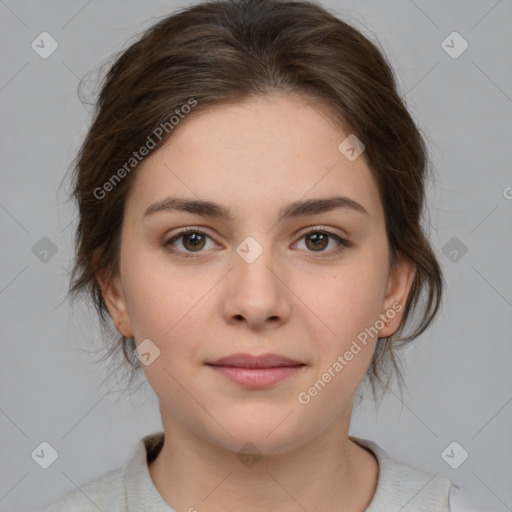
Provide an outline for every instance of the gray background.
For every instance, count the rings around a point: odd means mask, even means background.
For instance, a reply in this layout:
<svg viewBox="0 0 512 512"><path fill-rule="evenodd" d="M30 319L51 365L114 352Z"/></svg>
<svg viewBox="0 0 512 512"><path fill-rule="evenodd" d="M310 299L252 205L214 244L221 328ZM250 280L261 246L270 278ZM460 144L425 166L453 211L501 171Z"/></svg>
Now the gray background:
<svg viewBox="0 0 512 512"><path fill-rule="evenodd" d="M512 1L329 0L324 3L373 39L377 37L399 77L400 88L410 110L427 137L438 180L429 190L431 237L445 271L447 286L443 311L432 328L403 352L406 383L402 405L396 382L377 413L370 399L354 413L350 434L374 440L395 457L442 475L467 488L482 510L512 511L512 376L510 371L512 318L512 175L510 162L512 98ZM101 341L94 315L69 306L64 299L68 283L67 271L72 253L75 210L61 182L89 125L91 108L81 104L77 96L78 79L129 43L129 39L181 3L158 1L0 1L0 61L1 158L0 219L2 243L0 285L2 344L0 395L1 460L0 469L0 511L44 506L60 495L124 463L141 437L162 429L156 398L147 384L132 395L121 397L113 385L104 385L105 366L93 362L88 350L97 349ZM44 441L48 441L60 456L46 471L32 460L31 453ZM60 46L48 59L42 59L30 46L42 31L48 31ZM468 459L455 470L440 455L455 440L469 453ZM440 44L455 30L470 44L458 58L450 57ZM54 243L58 252L42 262L35 249L44 236Z"/></svg>

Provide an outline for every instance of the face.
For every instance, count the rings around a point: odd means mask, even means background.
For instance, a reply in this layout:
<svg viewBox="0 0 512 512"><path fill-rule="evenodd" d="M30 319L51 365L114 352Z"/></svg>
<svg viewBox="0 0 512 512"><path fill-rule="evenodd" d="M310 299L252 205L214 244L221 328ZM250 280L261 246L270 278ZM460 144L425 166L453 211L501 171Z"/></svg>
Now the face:
<svg viewBox="0 0 512 512"><path fill-rule="evenodd" d="M120 274L104 291L107 306L118 329L126 336L134 335L147 363L141 366L159 400L164 425L175 424L217 445L236 451L249 440L263 453L281 453L307 442L336 423L349 424L353 397L371 361L378 337L388 336L397 329L401 316L398 303L404 304L415 272L405 263L390 271L383 209L375 183L362 155L351 162L337 147L349 135L333 125L322 111L298 97L275 95L199 112L184 119L164 146L147 157L138 167L126 202L121 241ZM239 370L210 365L218 359L237 353L254 355L279 354L303 365L294 368L267 370ZM230 217L212 214L213 208L162 208L168 198L214 203ZM334 208L322 208L321 200L343 197ZM311 208L291 208L299 202L309 202ZM379 320L381 313L391 320L389 327ZM274 382L269 379L278 375L286 377ZM234 381L227 376L235 374L242 381Z"/></svg>

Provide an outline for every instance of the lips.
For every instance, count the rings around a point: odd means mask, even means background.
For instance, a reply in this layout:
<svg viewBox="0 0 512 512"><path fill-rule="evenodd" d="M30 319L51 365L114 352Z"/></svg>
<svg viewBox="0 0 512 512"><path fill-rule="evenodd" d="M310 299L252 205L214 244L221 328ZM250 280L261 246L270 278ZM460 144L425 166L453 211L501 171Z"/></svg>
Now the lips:
<svg viewBox="0 0 512 512"><path fill-rule="evenodd" d="M278 354L266 354L257 356L255 355L238 353L206 363L214 372L222 376L235 383L243 388L252 389L260 389L272 387L294 375L300 374L306 366L305 364Z"/></svg>
<svg viewBox="0 0 512 512"><path fill-rule="evenodd" d="M223 357L211 362L205 363L212 366L234 367L254 369L257 368L272 368L283 367L304 366L304 363L294 360L279 354L271 354L255 355L239 353Z"/></svg>

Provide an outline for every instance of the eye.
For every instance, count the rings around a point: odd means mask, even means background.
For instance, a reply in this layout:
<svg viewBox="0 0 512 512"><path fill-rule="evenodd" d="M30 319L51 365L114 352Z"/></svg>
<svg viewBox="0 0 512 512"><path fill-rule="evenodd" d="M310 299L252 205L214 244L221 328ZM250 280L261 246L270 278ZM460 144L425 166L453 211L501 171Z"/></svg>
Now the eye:
<svg viewBox="0 0 512 512"><path fill-rule="evenodd" d="M312 228L305 232L302 236L300 240L305 239L306 241L306 246L310 251L308 252L322 253L319 257L326 257L334 254L338 254L342 252L352 244L347 240L330 231L317 228ZM329 244L330 239L334 239L339 244L337 248L326 251L325 249Z"/></svg>
<svg viewBox="0 0 512 512"><path fill-rule="evenodd" d="M205 247L207 238L211 240L210 236L202 230L197 228L189 227L173 236L163 243L164 248L172 253L176 253L184 257L197 257L193 254L187 253L187 251L194 253L200 252ZM172 246L173 244L180 239L184 239L181 243L185 250L178 250Z"/></svg>
<svg viewBox="0 0 512 512"><path fill-rule="evenodd" d="M181 257L192 258L198 257L206 245L206 239L213 239L205 232L199 228L189 227L179 232L162 243L166 250ZM303 234L299 240L306 239L306 248L307 252L322 253L317 256L325 257L340 253L352 245L350 242L334 233L327 230L316 227L310 229ZM329 245L330 239L334 239L339 244L337 248L326 251L325 248ZM181 239L182 249L178 249L173 245Z"/></svg>

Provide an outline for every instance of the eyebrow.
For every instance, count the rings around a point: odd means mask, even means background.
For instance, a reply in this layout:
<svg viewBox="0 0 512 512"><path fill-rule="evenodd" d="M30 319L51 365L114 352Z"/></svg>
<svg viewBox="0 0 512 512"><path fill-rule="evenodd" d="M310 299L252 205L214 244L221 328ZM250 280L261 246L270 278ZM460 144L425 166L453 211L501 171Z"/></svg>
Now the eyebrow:
<svg viewBox="0 0 512 512"><path fill-rule="evenodd" d="M294 201L287 205L280 210L279 217L279 223L283 220L293 218L327 212L337 209L346 209L364 214L369 215L368 211L359 203L347 197L338 195L333 197ZM146 210L143 216L145 218L158 212L173 211L182 211L207 217L220 219L228 221L233 221L233 217L230 209L216 203L209 201L172 197L168 197L150 205Z"/></svg>

